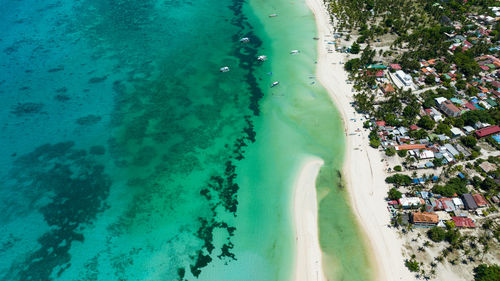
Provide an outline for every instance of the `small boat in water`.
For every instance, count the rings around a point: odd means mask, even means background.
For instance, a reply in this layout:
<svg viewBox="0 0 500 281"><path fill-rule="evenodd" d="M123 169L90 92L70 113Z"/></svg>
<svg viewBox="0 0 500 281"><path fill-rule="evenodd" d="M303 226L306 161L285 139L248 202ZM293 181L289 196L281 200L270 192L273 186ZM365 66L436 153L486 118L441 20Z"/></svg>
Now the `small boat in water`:
<svg viewBox="0 0 500 281"><path fill-rule="evenodd" d="M271 88L277 86L279 83L279 81L276 81L272 83Z"/></svg>
<svg viewBox="0 0 500 281"><path fill-rule="evenodd" d="M230 70L229 67L225 66L220 68L220 72L228 72Z"/></svg>
<svg viewBox="0 0 500 281"><path fill-rule="evenodd" d="M299 50L293 50L289 53L292 54L298 54L299 52Z"/></svg>
<svg viewBox="0 0 500 281"><path fill-rule="evenodd" d="M262 62L267 60L267 56L263 55L259 55L261 56L258 56L257 60Z"/></svg>
<svg viewBox="0 0 500 281"><path fill-rule="evenodd" d="M240 41L242 43L247 43L251 40L247 37L243 37L245 38L241 38Z"/></svg>
<svg viewBox="0 0 500 281"><path fill-rule="evenodd" d="M279 15L275 14L270 14L269 17L277 17Z"/></svg>

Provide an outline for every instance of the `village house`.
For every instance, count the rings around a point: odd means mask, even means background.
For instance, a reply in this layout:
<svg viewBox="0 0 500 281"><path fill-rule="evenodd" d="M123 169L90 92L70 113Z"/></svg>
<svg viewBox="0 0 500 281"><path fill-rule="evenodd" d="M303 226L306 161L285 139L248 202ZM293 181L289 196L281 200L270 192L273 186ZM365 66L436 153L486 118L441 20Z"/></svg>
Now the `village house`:
<svg viewBox="0 0 500 281"><path fill-rule="evenodd" d="M454 105L451 101L447 100L446 100L440 104L440 109L447 115L453 117L457 117L461 115L461 110Z"/></svg>
<svg viewBox="0 0 500 281"><path fill-rule="evenodd" d="M412 220L413 224L417 227L431 227L436 226L439 222L439 218L437 214L430 212L416 212L412 214Z"/></svg>
<svg viewBox="0 0 500 281"><path fill-rule="evenodd" d="M474 228L475 226L475 224L472 220L472 219L465 217L454 217L450 218L452 219L456 227L465 228Z"/></svg>
<svg viewBox="0 0 500 281"><path fill-rule="evenodd" d="M462 199L464 203L466 209L469 210L476 210L478 207L474 199L471 194L467 193L462 195Z"/></svg>
<svg viewBox="0 0 500 281"><path fill-rule="evenodd" d="M440 200L442 203L444 211L448 212L452 212L455 211L456 208L454 204L453 203L452 199L448 198L441 198Z"/></svg>
<svg viewBox="0 0 500 281"><path fill-rule="evenodd" d="M500 133L500 127L497 125L493 125L495 126L491 126L480 129L474 132L478 138L481 138L498 133L499 131Z"/></svg>
<svg viewBox="0 0 500 281"><path fill-rule="evenodd" d="M458 128L454 127L453 126L450 130L452 134L452 135L454 138L466 135Z"/></svg>
<svg viewBox="0 0 500 281"><path fill-rule="evenodd" d="M496 170L496 168L497 168L495 164L485 161L478 165L485 173L488 173Z"/></svg>
<svg viewBox="0 0 500 281"><path fill-rule="evenodd" d="M456 197L452 198L452 200L457 209L461 209L464 208L464 204L462 200L460 198Z"/></svg>
<svg viewBox="0 0 500 281"><path fill-rule="evenodd" d="M479 208L486 207L487 207L488 204L485 198L480 194L474 194L472 196L475 202Z"/></svg>
<svg viewBox="0 0 500 281"><path fill-rule="evenodd" d="M423 199L416 197L402 197L404 198L400 198L398 201L401 206L401 207L406 208L419 207L425 204L424 203Z"/></svg>

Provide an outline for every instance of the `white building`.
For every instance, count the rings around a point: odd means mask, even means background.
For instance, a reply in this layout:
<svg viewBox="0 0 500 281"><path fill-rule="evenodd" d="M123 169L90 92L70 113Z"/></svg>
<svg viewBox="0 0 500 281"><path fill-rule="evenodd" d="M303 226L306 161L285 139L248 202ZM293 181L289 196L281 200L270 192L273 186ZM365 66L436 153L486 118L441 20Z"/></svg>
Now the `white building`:
<svg viewBox="0 0 500 281"><path fill-rule="evenodd" d="M425 150L420 153L419 154L419 158L422 159L430 159L434 158L434 153L432 151L428 150Z"/></svg>
<svg viewBox="0 0 500 281"><path fill-rule="evenodd" d="M464 204L462 200L460 198L456 197L454 198L452 198L452 200L454 204L457 208L463 209L464 208Z"/></svg>
<svg viewBox="0 0 500 281"><path fill-rule="evenodd" d="M454 127L453 126L450 130L454 138L455 137L464 136L465 134L458 128Z"/></svg>
<svg viewBox="0 0 500 281"><path fill-rule="evenodd" d="M413 82L412 83L412 79L411 75L407 74L403 71L402 70L398 70L397 72L396 70L396 75L399 80L406 86L411 86Z"/></svg>
<svg viewBox="0 0 500 281"><path fill-rule="evenodd" d="M473 127L469 126L464 126L463 128L466 132L468 134L472 133L475 129Z"/></svg>
<svg viewBox="0 0 500 281"><path fill-rule="evenodd" d="M424 203L422 199L417 197L404 197L399 199L399 202L402 207L417 207L423 205Z"/></svg>
<svg viewBox="0 0 500 281"><path fill-rule="evenodd" d="M439 105L447 100L447 99L443 97L439 97L434 99L437 104L438 105Z"/></svg>

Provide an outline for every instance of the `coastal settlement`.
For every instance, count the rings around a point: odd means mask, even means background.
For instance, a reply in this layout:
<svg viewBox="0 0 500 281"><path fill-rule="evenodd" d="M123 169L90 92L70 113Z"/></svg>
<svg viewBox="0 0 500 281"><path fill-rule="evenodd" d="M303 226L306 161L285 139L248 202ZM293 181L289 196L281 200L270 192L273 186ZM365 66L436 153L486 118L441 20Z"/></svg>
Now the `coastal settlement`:
<svg viewBox="0 0 500 281"><path fill-rule="evenodd" d="M392 219L388 223L405 241L404 248L409 253L404 265L419 278L432 279L439 265L446 263L471 273L475 280L500 280L500 212L500 89L500 3L490 0L411 1L391 0L337 0L325 3L330 13L335 30L331 44L337 52L345 53L347 58L343 64L355 92L353 106L364 117L360 120L364 129L370 131L369 142L371 147L380 151L388 175L385 181L388 186L387 207Z"/></svg>

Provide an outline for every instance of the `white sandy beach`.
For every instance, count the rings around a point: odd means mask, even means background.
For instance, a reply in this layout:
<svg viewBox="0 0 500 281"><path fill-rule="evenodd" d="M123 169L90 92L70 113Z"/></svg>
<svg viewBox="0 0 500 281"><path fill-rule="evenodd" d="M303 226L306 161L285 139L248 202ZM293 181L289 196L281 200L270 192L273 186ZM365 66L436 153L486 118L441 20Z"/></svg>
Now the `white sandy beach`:
<svg viewBox="0 0 500 281"><path fill-rule="evenodd" d="M318 232L318 209L316 190L316 178L323 163L321 159L312 157L305 160L303 166L300 171L298 178L295 182L294 191L294 220L296 232L296 244L297 249L296 258L296 267L294 278L295 281L322 281L326 280L322 268L322 256L320 248Z"/></svg>
<svg viewBox="0 0 500 281"><path fill-rule="evenodd" d="M343 119L347 143L343 171L350 196L350 201L360 225L367 238L370 258L373 262L377 280L414 280L415 278L404 265L404 258L402 252L402 241L393 229L387 228L390 220L384 199L387 194L388 188L384 182L386 175L386 168L379 151L369 147L368 136L369 132L363 130L361 116L355 112L350 103L353 101L353 93L351 87L346 83L347 75L343 68L344 64L338 64L346 61L345 55L337 52L328 53L327 48L334 49L334 45L327 44L328 41L333 41L331 26L329 22L330 18L321 0L305 0L315 15L319 38L317 76L322 85L326 88L341 114Z"/></svg>

